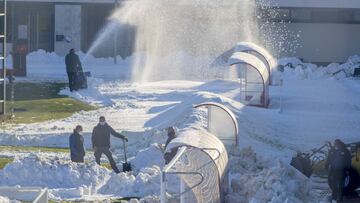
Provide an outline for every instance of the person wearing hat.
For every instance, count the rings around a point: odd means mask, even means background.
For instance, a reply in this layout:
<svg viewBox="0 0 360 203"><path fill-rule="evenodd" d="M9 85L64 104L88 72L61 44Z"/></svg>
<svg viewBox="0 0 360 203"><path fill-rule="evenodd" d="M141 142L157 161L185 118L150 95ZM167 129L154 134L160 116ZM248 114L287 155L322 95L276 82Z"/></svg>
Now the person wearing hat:
<svg viewBox="0 0 360 203"><path fill-rule="evenodd" d="M127 143L128 139L127 138L119 133L117 133L109 124L108 125L104 116L99 117L99 123L94 127L92 135L92 144L93 146L96 163L100 165L100 160L103 153L107 157L109 161L111 166L115 173L119 173L120 172L116 165L116 164L112 156L112 154L110 150L110 135L112 135L116 137L125 140Z"/></svg>

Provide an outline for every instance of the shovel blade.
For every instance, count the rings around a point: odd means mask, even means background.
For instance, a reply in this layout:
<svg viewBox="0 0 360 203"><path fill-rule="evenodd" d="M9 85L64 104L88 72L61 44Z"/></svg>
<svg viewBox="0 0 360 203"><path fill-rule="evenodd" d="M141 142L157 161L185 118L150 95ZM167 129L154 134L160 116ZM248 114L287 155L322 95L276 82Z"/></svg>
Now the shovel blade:
<svg viewBox="0 0 360 203"><path fill-rule="evenodd" d="M123 172L127 172L132 171L132 168L130 163L126 162L122 164L123 170Z"/></svg>

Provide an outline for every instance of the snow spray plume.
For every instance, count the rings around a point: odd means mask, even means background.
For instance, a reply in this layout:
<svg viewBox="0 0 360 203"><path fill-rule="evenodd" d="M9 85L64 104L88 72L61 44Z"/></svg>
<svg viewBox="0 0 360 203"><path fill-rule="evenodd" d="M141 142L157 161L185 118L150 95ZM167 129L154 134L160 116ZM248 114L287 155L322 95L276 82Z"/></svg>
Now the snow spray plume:
<svg viewBox="0 0 360 203"><path fill-rule="evenodd" d="M134 27L136 31L133 50L135 54L132 66L132 80L138 82L175 79L193 79L188 75L194 75L199 73L208 71L209 65L215 58L231 48L239 41L247 41L262 45L259 30L258 16L256 16L256 0L130 0L123 3L119 9L117 9L109 19L109 23L103 30L88 52L89 55L96 50L99 46L103 47L103 44L112 44L108 41L114 42L114 34L120 35L125 31L124 26L129 25ZM108 45L109 49L113 49L112 45Z"/></svg>

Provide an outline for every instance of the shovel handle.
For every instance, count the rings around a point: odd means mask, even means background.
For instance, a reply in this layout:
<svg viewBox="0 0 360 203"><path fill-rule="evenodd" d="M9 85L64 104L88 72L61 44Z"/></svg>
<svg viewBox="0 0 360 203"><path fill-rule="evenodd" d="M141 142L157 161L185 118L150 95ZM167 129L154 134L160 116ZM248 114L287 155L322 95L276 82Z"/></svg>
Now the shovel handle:
<svg viewBox="0 0 360 203"><path fill-rule="evenodd" d="M125 163L127 163L127 159L126 148L126 144L124 138L123 141L123 145L124 153Z"/></svg>

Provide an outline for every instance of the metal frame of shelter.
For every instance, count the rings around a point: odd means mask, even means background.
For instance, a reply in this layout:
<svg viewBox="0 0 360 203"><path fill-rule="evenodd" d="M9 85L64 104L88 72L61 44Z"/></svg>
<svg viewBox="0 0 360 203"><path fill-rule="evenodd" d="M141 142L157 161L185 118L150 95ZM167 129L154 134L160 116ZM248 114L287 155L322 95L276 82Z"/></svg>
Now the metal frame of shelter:
<svg viewBox="0 0 360 203"><path fill-rule="evenodd" d="M180 201L180 203L194 202L201 203L220 203L227 191L228 181L228 157L226 149L222 142L214 135L203 129L196 129L191 128L183 130L179 133L178 137L171 141L165 151L177 150L176 155L172 158L171 162L164 167L162 171L161 182L161 202L164 203L172 201Z"/></svg>
<svg viewBox="0 0 360 203"><path fill-rule="evenodd" d="M228 64L231 68L235 67L237 71L238 70L240 69L236 66L239 65L245 65L257 71L262 81L263 90L260 97L260 102L257 104L253 104L249 103L249 105L258 106L262 107L267 108L269 104L269 93L270 75L267 69L265 64L257 57L251 54L244 52L236 52L229 58L228 63ZM240 92L245 94L245 101L248 101L252 99L252 96L248 96L248 93L255 93L260 91L256 91L248 90L247 86L251 83L254 85L257 85L261 83L249 82L247 76L248 78L247 68L245 70L245 81L241 82L241 88Z"/></svg>
<svg viewBox="0 0 360 203"><path fill-rule="evenodd" d="M222 104L214 102L207 102L195 105L194 106L195 109L203 107L207 108L208 112L207 130L211 133L218 137L224 144L228 142L229 140L232 141L233 145L237 146L238 145L238 141L239 129L237 120L235 115L229 108ZM233 132L234 140L224 137L224 135L220 135L215 132L212 132L214 119L211 117L215 116L211 114L213 108L221 109L229 118L232 121L233 125L234 126L230 126L233 128Z"/></svg>

